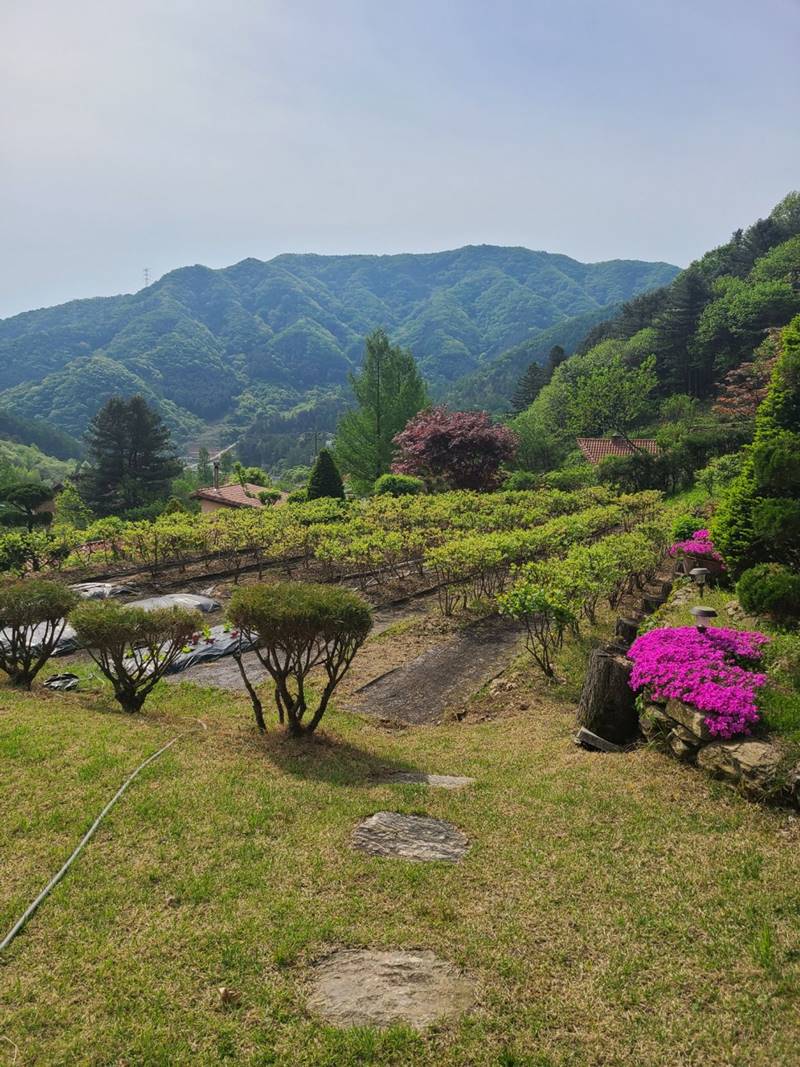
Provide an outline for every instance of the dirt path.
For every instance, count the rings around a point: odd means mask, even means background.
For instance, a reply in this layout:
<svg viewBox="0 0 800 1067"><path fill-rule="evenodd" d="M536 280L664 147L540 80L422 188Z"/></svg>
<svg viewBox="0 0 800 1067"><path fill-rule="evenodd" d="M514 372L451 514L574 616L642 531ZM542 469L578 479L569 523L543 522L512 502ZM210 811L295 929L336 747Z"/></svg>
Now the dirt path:
<svg viewBox="0 0 800 1067"><path fill-rule="evenodd" d="M459 701L465 700L505 667L515 650L522 632L521 627L507 619L493 617L468 626L446 641L426 650L408 662L368 682L350 696L346 705L354 711L410 724L433 723L440 721L445 711Z"/></svg>

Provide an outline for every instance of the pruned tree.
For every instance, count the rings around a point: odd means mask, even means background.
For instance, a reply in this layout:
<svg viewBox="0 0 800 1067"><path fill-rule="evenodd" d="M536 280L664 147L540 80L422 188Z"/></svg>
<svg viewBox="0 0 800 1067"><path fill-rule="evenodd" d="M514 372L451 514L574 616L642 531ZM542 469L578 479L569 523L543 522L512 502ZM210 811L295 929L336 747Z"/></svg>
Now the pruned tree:
<svg viewBox="0 0 800 1067"><path fill-rule="evenodd" d="M135 607L120 605L110 601L83 602L72 612L70 619L80 642L85 646L105 677L111 682L116 700L127 713L139 712L148 695L174 662L192 635L202 627L202 621L198 613L179 608L167 608L150 611Z"/></svg>
<svg viewBox="0 0 800 1067"><path fill-rule="evenodd" d="M41 506L51 500L53 495L52 490L42 483L34 481L15 481L0 488L0 520L5 525L25 526L29 533L37 526L49 525L53 517L52 512L39 510Z"/></svg>
<svg viewBox="0 0 800 1067"><path fill-rule="evenodd" d="M358 649L366 638L372 625L371 609L361 597L346 589L307 583L292 582L249 586L234 592L228 613L234 625L254 644L257 658L272 678L279 723L286 724L291 737L312 735L324 715L334 690L348 669ZM250 696L258 729L266 730L262 702L239 654L236 658L245 686ZM316 668L322 669L326 682L314 706L308 685L308 675Z"/></svg>
<svg viewBox="0 0 800 1067"><path fill-rule="evenodd" d="M55 650L66 628L66 617L78 600L77 595L65 585L39 579L23 579L0 584L0 668L7 673L12 684L29 690L34 679Z"/></svg>

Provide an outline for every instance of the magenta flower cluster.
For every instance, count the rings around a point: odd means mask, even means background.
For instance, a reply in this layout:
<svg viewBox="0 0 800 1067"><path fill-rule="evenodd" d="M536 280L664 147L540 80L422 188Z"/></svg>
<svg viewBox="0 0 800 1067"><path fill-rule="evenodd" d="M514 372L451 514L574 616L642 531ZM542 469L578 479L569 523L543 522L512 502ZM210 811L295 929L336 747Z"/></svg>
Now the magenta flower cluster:
<svg viewBox="0 0 800 1067"><path fill-rule="evenodd" d="M680 551L699 557L721 561L722 557L715 547L711 538L709 530L701 529L694 532L692 536L687 540L675 542L670 546L669 554L674 557Z"/></svg>
<svg viewBox="0 0 800 1067"><path fill-rule="evenodd" d="M655 629L638 637L627 654L634 664L629 683L635 691L648 686L653 700L678 699L706 713L704 721L712 735L724 738L750 733L750 729L759 719L756 703L757 692L766 683L766 675L749 668L748 663L756 665L761 658L763 647L770 639L762 633L709 627L704 633L690 627Z"/></svg>

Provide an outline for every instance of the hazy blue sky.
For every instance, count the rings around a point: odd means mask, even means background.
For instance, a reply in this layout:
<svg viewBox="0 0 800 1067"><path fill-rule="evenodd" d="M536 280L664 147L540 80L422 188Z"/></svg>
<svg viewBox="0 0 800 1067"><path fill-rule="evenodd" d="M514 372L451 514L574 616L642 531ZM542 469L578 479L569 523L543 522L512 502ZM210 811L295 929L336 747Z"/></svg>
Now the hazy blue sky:
<svg viewBox="0 0 800 1067"><path fill-rule="evenodd" d="M286 251L349 252L431 251L472 243L514 244L562 252L587 261L620 257L668 260L682 265L768 210L791 188L800 187L800 0L422 0L293 0L0 0L0 316L77 297L137 290L147 265L154 276L195 261L215 266Z"/></svg>

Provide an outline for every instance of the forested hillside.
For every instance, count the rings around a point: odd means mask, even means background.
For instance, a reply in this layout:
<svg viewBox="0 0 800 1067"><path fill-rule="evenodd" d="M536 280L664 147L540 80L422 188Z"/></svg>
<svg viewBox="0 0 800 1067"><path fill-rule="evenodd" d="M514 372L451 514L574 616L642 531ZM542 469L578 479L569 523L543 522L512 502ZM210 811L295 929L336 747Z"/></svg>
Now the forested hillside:
<svg viewBox="0 0 800 1067"><path fill-rule="evenodd" d="M273 418L290 410L334 402L362 357L365 334L382 324L395 342L411 349L435 393L511 348L568 319L586 315L594 322L612 306L671 280L677 269L666 264L619 261L586 265L564 256L518 248L472 246L454 251L423 255L365 256L282 255L266 263L251 258L221 271L198 266L176 270L135 295L75 301L58 307L28 312L0 322L0 404L22 418L40 417L71 434L80 435L102 402L112 393L140 393L157 405L181 441L195 437L206 423L227 420L233 434L245 431L259 412Z"/></svg>
<svg viewBox="0 0 800 1067"><path fill-rule="evenodd" d="M734 233L730 241L699 258L665 287L638 296L624 304L616 315L591 329L572 357L563 362L515 424L523 439L523 462L533 468L547 468L562 462L575 446L575 435L649 430L682 420L695 437L712 400L728 428L725 448L737 446L733 432L747 432L747 403L737 405L737 394L749 391L755 400L759 386L765 384L774 350L772 335L800 312L800 193L792 192L766 218Z"/></svg>

